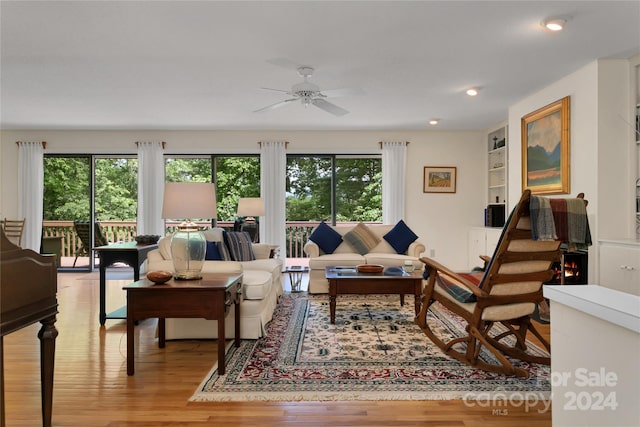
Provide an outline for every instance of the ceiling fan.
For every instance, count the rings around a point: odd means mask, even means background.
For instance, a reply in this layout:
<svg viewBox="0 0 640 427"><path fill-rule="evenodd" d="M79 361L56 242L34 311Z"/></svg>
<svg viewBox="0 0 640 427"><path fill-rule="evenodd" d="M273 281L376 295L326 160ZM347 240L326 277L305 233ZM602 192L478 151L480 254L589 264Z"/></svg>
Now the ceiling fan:
<svg viewBox="0 0 640 427"><path fill-rule="evenodd" d="M299 100L304 106L313 105L336 116L342 116L349 113L349 111L332 103L327 101L326 98L354 95L358 95L364 92L360 89L346 88L321 91L317 85L308 81L309 77L313 74L315 68L308 66L297 67L298 74L303 77L303 81L292 86L291 90L286 90L267 88L260 88L262 89L280 92L288 94L290 98L278 102L256 110L253 112L260 112L277 108Z"/></svg>

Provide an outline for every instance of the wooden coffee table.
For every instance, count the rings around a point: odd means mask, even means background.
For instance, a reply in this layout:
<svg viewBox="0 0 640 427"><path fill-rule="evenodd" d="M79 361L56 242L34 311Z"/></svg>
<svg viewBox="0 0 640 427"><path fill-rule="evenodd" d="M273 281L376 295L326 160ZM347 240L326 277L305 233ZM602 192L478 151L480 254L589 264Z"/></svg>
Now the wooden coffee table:
<svg viewBox="0 0 640 427"><path fill-rule="evenodd" d="M413 294L415 299L415 311L416 315L419 313L421 305L422 287L422 273L419 269L410 273L405 273L401 276L389 275L382 273L358 273L355 267L326 267L325 274L329 284L330 312L330 322L335 324L335 317L336 301L337 295L350 294L366 295L375 294L399 294L401 305L404 305L404 294Z"/></svg>
<svg viewBox="0 0 640 427"><path fill-rule="evenodd" d="M127 292L127 375L134 375L134 323L139 320L158 317L158 346L163 349L165 345L165 318L202 318L218 321L218 375L225 375L225 317L231 304L235 304L235 346L240 347L240 304L242 289L242 275L220 274L204 274L201 280L171 280L164 284L155 284L147 279L140 280L123 287Z"/></svg>

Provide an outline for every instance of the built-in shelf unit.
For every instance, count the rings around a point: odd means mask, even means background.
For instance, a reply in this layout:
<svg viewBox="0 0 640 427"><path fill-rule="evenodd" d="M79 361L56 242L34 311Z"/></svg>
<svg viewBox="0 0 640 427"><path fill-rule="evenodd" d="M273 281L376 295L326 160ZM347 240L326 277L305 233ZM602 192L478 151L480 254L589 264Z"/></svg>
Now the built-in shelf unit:
<svg viewBox="0 0 640 427"><path fill-rule="evenodd" d="M487 142L488 153L487 160L488 178L487 182L488 188L488 204L501 204L506 205L508 196L507 177L508 160L507 155L507 126L502 126L488 133Z"/></svg>

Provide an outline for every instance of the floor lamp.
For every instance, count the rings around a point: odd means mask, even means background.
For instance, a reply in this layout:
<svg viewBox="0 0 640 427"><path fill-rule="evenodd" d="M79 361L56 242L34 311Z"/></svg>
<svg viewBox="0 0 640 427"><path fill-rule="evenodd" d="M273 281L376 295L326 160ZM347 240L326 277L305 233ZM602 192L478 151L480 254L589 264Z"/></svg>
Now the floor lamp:
<svg viewBox="0 0 640 427"><path fill-rule="evenodd" d="M237 217L246 217L242 226L243 231L248 231L252 238L252 241L256 243L259 242L259 224L258 217L264 215L265 211L263 198L240 198L238 202Z"/></svg>
<svg viewBox="0 0 640 427"><path fill-rule="evenodd" d="M206 241L204 235L191 219L198 218L216 218L216 205L215 184L211 183L182 182L178 183L165 183L162 215L163 219L176 219L183 220L178 229L172 236L170 246L174 269L174 278L180 280L192 280L202 278L201 273L206 253Z"/></svg>

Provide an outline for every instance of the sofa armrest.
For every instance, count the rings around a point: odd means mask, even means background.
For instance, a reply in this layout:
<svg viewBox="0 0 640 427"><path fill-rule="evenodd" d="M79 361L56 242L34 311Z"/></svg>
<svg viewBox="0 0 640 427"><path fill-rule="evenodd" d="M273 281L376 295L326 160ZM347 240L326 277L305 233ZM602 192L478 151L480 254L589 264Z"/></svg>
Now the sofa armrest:
<svg viewBox="0 0 640 427"><path fill-rule="evenodd" d="M165 260L161 253L159 249L154 249L148 253L147 256L147 262L149 263L153 263L163 261Z"/></svg>
<svg viewBox="0 0 640 427"><path fill-rule="evenodd" d="M407 255L412 257L419 258L421 257L423 252L425 252L426 248L425 245L418 241L413 241L415 242L411 243L407 251Z"/></svg>
<svg viewBox="0 0 640 427"><path fill-rule="evenodd" d="M320 256L320 249L318 245L312 241L308 240L305 244L303 248L304 252L306 253L309 258L314 258Z"/></svg>
<svg viewBox="0 0 640 427"><path fill-rule="evenodd" d="M256 259L268 259L270 256L270 245L265 243L252 243L252 249L254 253Z"/></svg>

